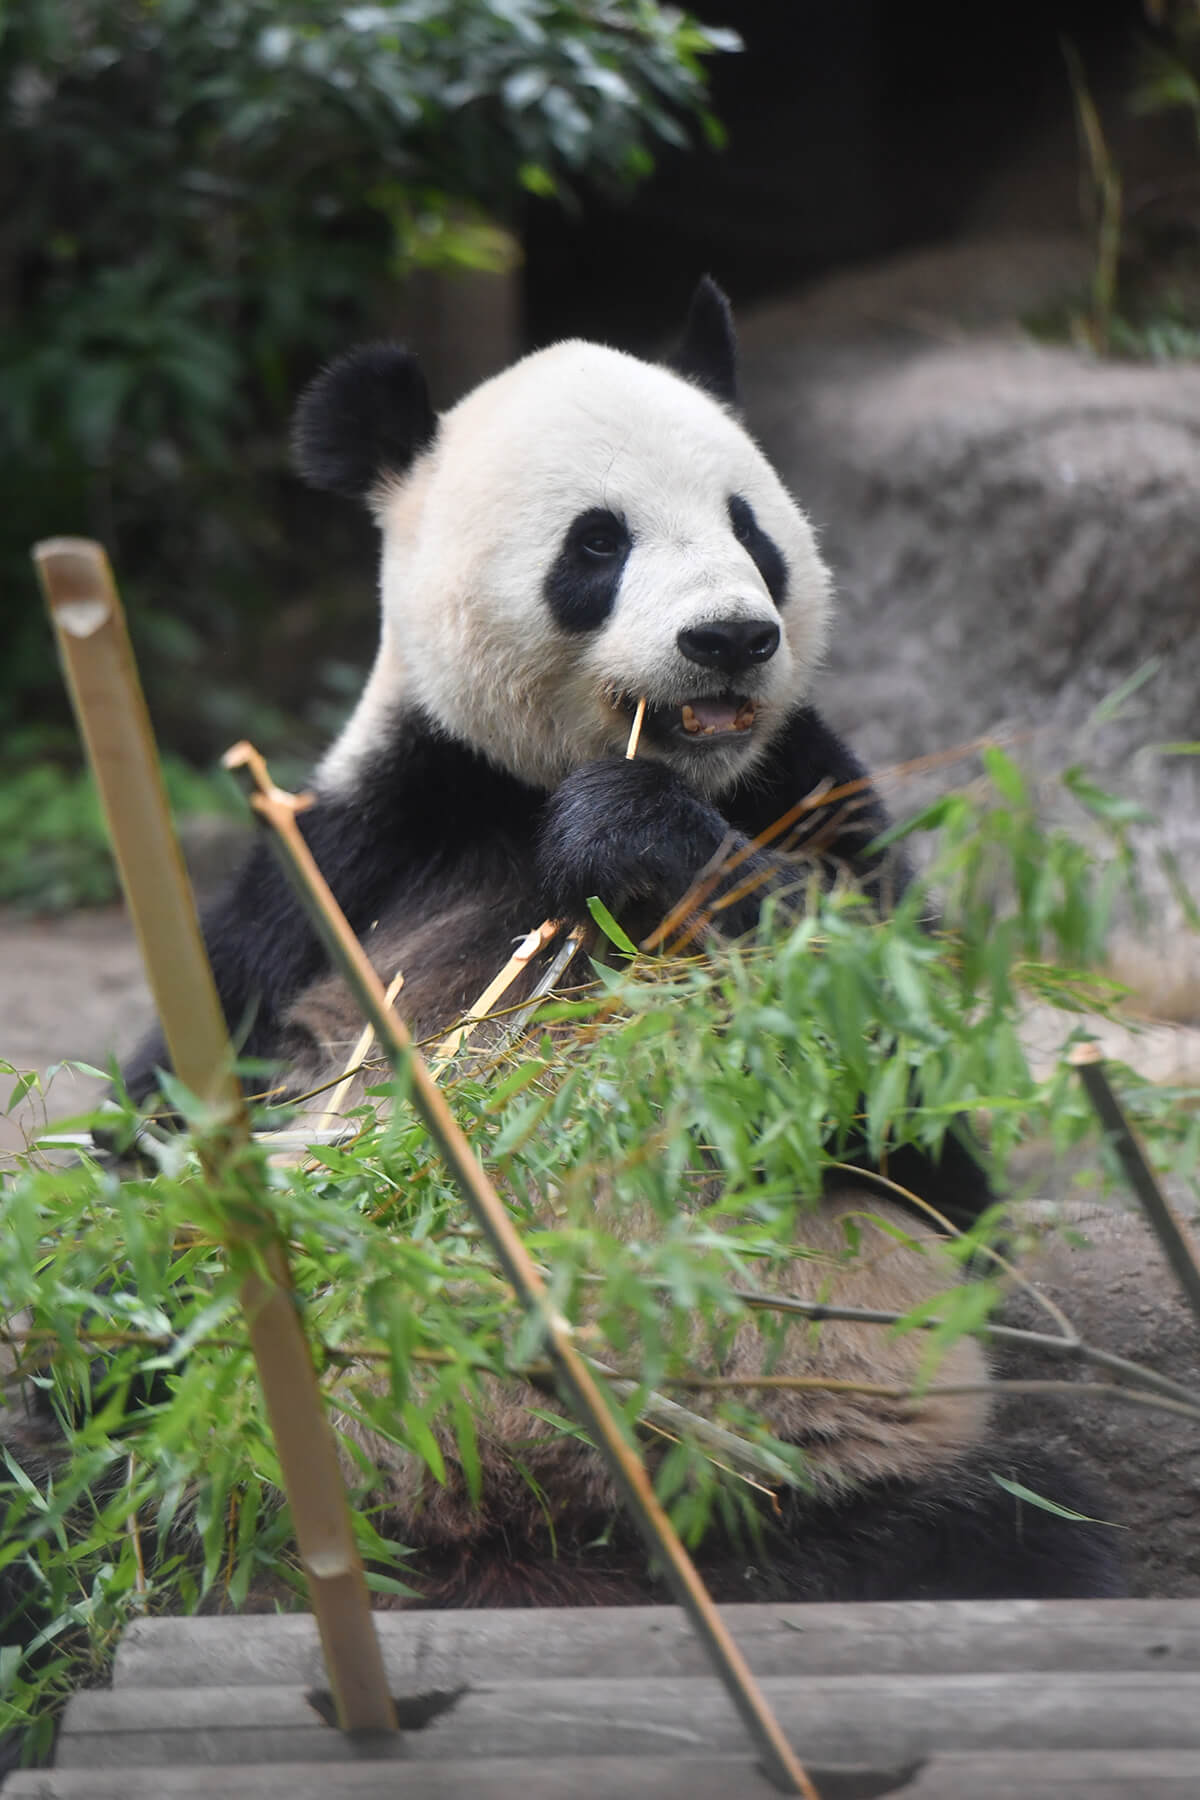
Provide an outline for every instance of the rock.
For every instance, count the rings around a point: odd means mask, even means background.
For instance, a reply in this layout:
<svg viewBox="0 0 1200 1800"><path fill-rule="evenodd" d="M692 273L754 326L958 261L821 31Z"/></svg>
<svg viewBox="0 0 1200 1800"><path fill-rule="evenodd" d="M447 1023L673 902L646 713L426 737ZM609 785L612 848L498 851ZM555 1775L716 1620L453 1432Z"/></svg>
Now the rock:
<svg viewBox="0 0 1200 1800"><path fill-rule="evenodd" d="M838 579L841 609L818 701L874 766L881 767L995 732L1019 733L1019 756L1038 774L1054 773L1081 759L1099 780L1152 806L1163 822L1138 836L1158 940L1133 933L1114 960L1164 1016L1200 1021L1200 944L1182 942L1182 913L1157 857L1166 848L1200 894L1200 756L1139 754L1146 745L1200 738L1200 367L1097 363L1067 349L1040 347L1021 332L1017 321L1077 287L1087 268L1087 252L1064 238L987 239L899 259L879 269L836 278L811 293L751 315L742 332L747 413L767 450L813 516ZM1090 719L1096 706L1153 659L1156 671L1102 730ZM940 780L962 779L964 764Z"/></svg>

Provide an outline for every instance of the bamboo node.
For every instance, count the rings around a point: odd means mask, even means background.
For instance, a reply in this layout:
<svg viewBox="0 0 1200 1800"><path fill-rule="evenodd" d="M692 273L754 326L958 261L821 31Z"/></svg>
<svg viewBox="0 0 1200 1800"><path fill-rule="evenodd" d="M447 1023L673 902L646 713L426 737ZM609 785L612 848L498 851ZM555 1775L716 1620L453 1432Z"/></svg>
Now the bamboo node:
<svg viewBox="0 0 1200 1800"><path fill-rule="evenodd" d="M315 804L315 796L310 792L293 793L276 785L270 776L264 756L247 740L241 740L224 753L221 759L222 767L231 772L246 768L258 792L250 796L250 805L264 814L268 807L284 807L290 814L306 810Z"/></svg>

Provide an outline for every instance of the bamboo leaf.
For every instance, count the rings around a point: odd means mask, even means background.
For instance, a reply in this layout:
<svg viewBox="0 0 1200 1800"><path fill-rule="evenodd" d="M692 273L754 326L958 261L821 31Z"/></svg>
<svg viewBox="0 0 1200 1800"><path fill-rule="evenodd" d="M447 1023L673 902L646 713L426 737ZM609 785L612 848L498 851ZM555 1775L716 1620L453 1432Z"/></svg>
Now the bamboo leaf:
<svg viewBox="0 0 1200 1800"><path fill-rule="evenodd" d="M1001 1476L993 1470L990 1477L996 1484L1014 1497L1050 1514L1075 1522L1084 1522L1105 1525L1112 1529L1127 1529L1115 1522L1092 1517L1064 1507L1040 1495L1018 1482Z"/></svg>
<svg viewBox="0 0 1200 1800"><path fill-rule="evenodd" d="M587 901L588 910L592 918L603 933L614 946L629 956L637 956L638 952L637 947L613 916L609 910L597 896L590 896Z"/></svg>

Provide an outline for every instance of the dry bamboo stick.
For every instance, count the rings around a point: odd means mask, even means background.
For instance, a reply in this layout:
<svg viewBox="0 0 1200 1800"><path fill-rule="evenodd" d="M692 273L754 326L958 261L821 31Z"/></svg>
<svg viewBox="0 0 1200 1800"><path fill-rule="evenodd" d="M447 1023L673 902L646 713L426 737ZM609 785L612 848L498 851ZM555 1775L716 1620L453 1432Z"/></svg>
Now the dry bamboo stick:
<svg viewBox="0 0 1200 1800"><path fill-rule="evenodd" d="M438 1079L461 1045L469 1039L478 1024L484 1020L529 963L562 929L561 921L548 919L528 933L498 973L468 1009L460 1024L442 1039L436 1047L430 1067L431 1076Z"/></svg>
<svg viewBox="0 0 1200 1800"><path fill-rule="evenodd" d="M102 802L118 867L174 1069L181 1082L213 1109L221 1129L207 1157L216 1184L246 1142L248 1125L227 1032L168 808L149 719L112 574L102 547L88 540L59 538L36 545L33 554L57 637L67 683ZM395 1718L330 1426L294 1299L286 1252L265 1207L260 1205L257 1230L229 1226L228 1243L254 1253L256 1266L242 1284L241 1298L324 1652L339 1724L346 1730L395 1731Z"/></svg>
<svg viewBox="0 0 1200 1800"><path fill-rule="evenodd" d="M434 1079L439 1079L448 1063L512 985L535 955L553 941L563 929L563 921L548 918L528 933L498 973L466 1012L461 1023L442 1039L436 1047L429 1071ZM633 760L639 744L647 706L646 696L642 696L637 703L625 752L625 760ZM576 922L569 935L576 940L576 949L582 941L583 924ZM556 974L563 971L574 955L574 951L556 967Z"/></svg>
<svg viewBox="0 0 1200 1800"><path fill-rule="evenodd" d="M364 1027L344 1066L342 1074L316 1127L318 1134L332 1130L340 1115L355 1075L366 1058L374 1039L373 1027L368 1023ZM391 1008L404 983L403 971L397 971L386 991L386 1002Z"/></svg>
<svg viewBox="0 0 1200 1800"><path fill-rule="evenodd" d="M290 799L272 785L262 757L245 742L227 753L226 765L242 774L254 809L269 826L278 858L332 959L355 994L396 1072L406 1077L412 1101L522 1304L539 1323L552 1365L605 1460L652 1554L660 1559L668 1579L759 1752L766 1773L782 1792L819 1800L657 1498L639 1458L629 1447L594 1377L573 1342L572 1326L553 1306L547 1290L499 1196L476 1157L401 1020L389 1012L380 980L328 888L298 827Z"/></svg>

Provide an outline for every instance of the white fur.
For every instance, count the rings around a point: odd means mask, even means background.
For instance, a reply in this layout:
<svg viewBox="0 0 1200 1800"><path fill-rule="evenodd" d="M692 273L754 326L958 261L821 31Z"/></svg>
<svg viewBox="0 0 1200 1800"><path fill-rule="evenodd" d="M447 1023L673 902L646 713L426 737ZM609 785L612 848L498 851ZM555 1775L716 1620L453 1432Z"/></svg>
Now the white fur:
<svg viewBox="0 0 1200 1800"><path fill-rule="evenodd" d="M629 717L612 703L616 693L670 705L721 691L727 681L688 662L675 645L679 630L719 619L778 620L784 636L772 660L737 682L758 705L754 730L698 752L682 745L663 752L696 787L716 796L752 765L806 693L824 646L831 584L809 524L743 426L703 391L668 370L596 344L571 340L530 356L472 392L442 419L436 440L408 474L381 487L374 505L383 536L381 645L375 666L356 712L320 767L321 783L344 788L379 740L382 718L401 704L413 704L521 779L549 789L580 764L625 747ZM612 616L596 631L569 633L554 626L542 586L572 520L592 506L623 515L634 539ZM732 534L726 502L741 494L785 556L789 597L778 612L750 556Z"/></svg>

